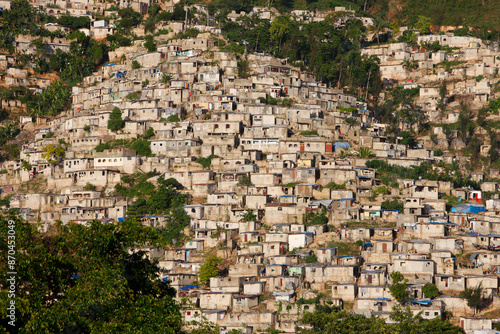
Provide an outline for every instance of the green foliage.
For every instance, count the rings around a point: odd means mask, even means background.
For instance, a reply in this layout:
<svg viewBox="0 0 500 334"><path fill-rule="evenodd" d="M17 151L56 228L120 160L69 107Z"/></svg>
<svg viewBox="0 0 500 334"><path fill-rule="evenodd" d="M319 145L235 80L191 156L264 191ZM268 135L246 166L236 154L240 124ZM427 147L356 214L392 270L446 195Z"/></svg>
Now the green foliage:
<svg viewBox="0 0 500 334"><path fill-rule="evenodd" d="M422 16L419 16L418 20L415 24L415 27L420 30L419 31L420 35L430 34L431 19L427 17L420 15Z"/></svg>
<svg viewBox="0 0 500 334"><path fill-rule="evenodd" d="M201 265L199 275L199 282L203 284L208 284L210 280L211 277L215 277L219 276L220 272L218 268L218 267L222 261L223 260L219 258L211 255L206 258L205 262Z"/></svg>
<svg viewBox="0 0 500 334"><path fill-rule="evenodd" d="M142 67L140 63L136 60L134 60L131 65L132 69L140 69Z"/></svg>
<svg viewBox="0 0 500 334"><path fill-rule="evenodd" d="M451 325L450 322L435 318L431 320L422 319L420 315L414 316L412 312L409 308L403 310L399 308L395 308L390 316L396 321L387 324L382 317L366 317L365 315L349 313L345 311L340 311L338 307L319 304L316 304L316 308L314 312L305 312L300 322L309 325L299 329L298 333L303 334L339 334L362 333L444 333L453 334L464 333L462 328Z"/></svg>
<svg viewBox="0 0 500 334"><path fill-rule="evenodd" d="M125 125L124 120L123 122L121 110L117 107L115 107L111 113L108 120L107 128L113 131L117 131L122 129Z"/></svg>
<svg viewBox="0 0 500 334"><path fill-rule="evenodd" d="M200 33L201 32L197 29L191 28L184 32L180 32L172 38L175 40L178 39L183 39L196 38Z"/></svg>
<svg viewBox="0 0 500 334"><path fill-rule="evenodd" d="M471 186L474 189L480 189L479 184L468 177L464 177L459 170L454 171L454 175L451 174L449 169L439 173L433 169L429 163L425 162L418 166L405 167L394 165L389 165L385 160L370 160L365 163L365 165L370 168L375 168L379 174L405 179L409 179L418 180L420 177L424 179L444 181L452 181L455 187Z"/></svg>
<svg viewBox="0 0 500 334"><path fill-rule="evenodd" d="M391 201L387 200L382 202L381 207L382 209L391 210L396 210L400 212L402 214L404 211L404 206L402 201L397 200L393 200Z"/></svg>
<svg viewBox="0 0 500 334"><path fill-rule="evenodd" d="M426 298L431 298L431 299L436 297L439 295L439 291L436 285L431 283L428 283L423 286L422 291Z"/></svg>
<svg viewBox="0 0 500 334"><path fill-rule="evenodd" d="M234 52L242 54L246 48L249 53L264 50L272 52L278 57L288 58L290 63L301 61L306 69L316 75L319 81L335 86L348 87L358 94L364 93L367 88L369 95L377 96L382 88L380 79L379 60L375 57L362 57L359 50L364 38L365 28L360 20L348 20L347 29L340 30L334 27L335 18L325 22L315 22L305 23L292 20L289 15L281 15L271 22L256 17L242 18L237 22L227 22L221 27L229 43L221 50Z"/></svg>
<svg viewBox="0 0 500 334"><path fill-rule="evenodd" d="M282 188L285 188L292 187L292 188L299 184L299 182L292 182L290 183L289 183L281 185Z"/></svg>
<svg viewBox="0 0 500 334"><path fill-rule="evenodd" d="M144 46L147 50L150 53L155 52L157 49L156 42L155 44L154 38L152 35L148 35L145 37L145 41Z"/></svg>
<svg viewBox="0 0 500 334"><path fill-rule="evenodd" d="M241 219L239 220L242 221L246 222L249 221L255 221L257 220L257 216L254 214L253 210L249 209L246 209L248 210L244 213L243 214Z"/></svg>
<svg viewBox="0 0 500 334"><path fill-rule="evenodd" d="M50 55L49 63L48 66L50 71L57 71L60 78L66 82L73 83L80 82L83 78L92 74L97 68L108 60L108 48L105 43L96 41L89 36L86 36L82 33L78 33L70 44L70 52L64 52L59 49L53 54Z"/></svg>
<svg viewBox="0 0 500 334"><path fill-rule="evenodd" d="M180 118L176 115L172 115L168 116L168 117L166 121L169 122L180 122Z"/></svg>
<svg viewBox="0 0 500 334"><path fill-rule="evenodd" d="M22 168L25 170L31 170L32 166L31 165L28 161L24 160L22 162Z"/></svg>
<svg viewBox="0 0 500 334"><path fill-rule="evenodd" d="M144 135L144 138L148 140L155 136L155 132L153 128L151 127L150 126Z"/></svg>
<svg viewBox="0 0 500 334"><path fill-rule="evenodd" d="M386 195L388 194L388 188L385 186L380 186L372 190L373 193L377 195L379 194Z"/></svg>
<svg viewBox="0 0 500 334"><path fill-rule="evenodd" d="M6 217L0 217L0 228L2 235L8 235L8 220L15 221L17 280L28 284L17 284L16 289L16 329L25 333L61 333L70 331L76 333L104 332L149 333L159 332L173 334L180 332L182 321L180 307L174 300L175 290L158 279L160 271L157 260L150 261L143 252L130 253L129 249L149 245L160 246L165 244L161 234L157 229L146 227L131 219L118 224L103 224L97 221L90 222L86 225L80 224L58 224L50 233L40 233L35 225L24 222L12 212ZM0 294L1 318L6 322L7 310L10 300L4 285ZM9 270L7 261L3 261L0 265L1 276L6 277ZM7 249L7 238L2 238L0 242L2 249Z"/></svg>
<svg viewBox="0 0 500 334"><path fill-rule="evenodd" d="M216 155L209 155L211 156L204 158L206 157L198 157L196 160L196 162L202 165L204 169L209 169L211 165L211 160L219 157Z"/></svg>
<svg viewBox="0 0 500 334"><path fill-rule="evenodd" d="M142 17L140 13L134 11L131 7L127 7L119 10L118 13L120 17L120 18L117 22L117 27L120 32L126 32L130 30L132 28L137 26L141 23L142 19Z"/></svg>
<svg viewBox="0 0 500 334"><path fill-rule="evenodd" d="M246 58L242 59L244 58L237 60L237 65L238 77L243 78L248 78L250 75L250 71L249 62Z"/></svg>
<svg viewBox="0 0 500 334"><path fill-rule="evenodd" d="M310 255L305 257L304 260L305 263L318 263L318 260L316 254L314 254L314 253Z"/></svg>
<svg viewBox="0 0 500 334"><path fill-rule="evenodd" d="M135 140L131 146L132 149L136 151L138 156L144 156L148 157L152 156L152 152L150 146L150 144L148 140L143 138L138 138L140 139Z"/></svg>
<svg viewBox="0 0 500 334"><path fill-rule="evenodd" d="M187 201L188 195L179 193L178 191L181 187L180 183L176 180L171 178L166 180L162 177L157 178L157 184L156 188L146 185L142 185L135 189L140 189L144 191L143 193L139 193L138 199L129 207L127 214L133 216L139 216L157 214L169 214L173 208L179 208L183 211L182 207ZM115 188L115 190L123 192L122 188Z"/></svg>
<svg viewBox="0 0 500 334"><path fill-rule="evenodd" d="M305 136L319 136L318 132L315 130L304 130L306 131L302 131L298 134L300 135Z"/></svg>
<svg viewBox="0 0 500 334"><path fill-rule="evenodd" d="M450 72L452 68L457 68L458 66L463 64L467 62L463 61L455 60L450 60L448 61L444 61L440 63L437 64L436 67L442 67L448 72Z"/></svg>
<svg viewBox="0 0 500 334"><path fill-rule="evenodd" d="M85 186L84 185L84 190L91 191L96 191L97 187L96 189L96 186L88 182L87 182Z"/></svg>
<svg viewBox="0 0 500 334"><path fill-rule="evenodd" d="M59 114L69 108L71 104L71 87L65 84L60 79L52 82L50 86L44 90L41 94L33 94L31 90L26 90L20 98L21 101L26 103L30 115L47 115L54 116Z"/></svg>
<svg viewBox="0 0 500 334"><path fill-rule="evenodd" d="M155 186L148 180L158 174L155 172L149 172L147 173L139 173L123 175L121 178L122 184L115 185L115 192L119 195L128 198L145 198L152 195L155 190ZM175 179L169 179L169 181L174 188L181 188L180 184L174 183Z"/></svg>
<svg viewBox="0 0 500 334"><path fill-rule="evenodd" d="M467 288L459 294L460 297L466 299L467 303L468 306L473 308L476 309L480 309L484 301L482 292L483 292L482 284L480 283L478 286L474 287Z"/></svg>
<svg viewBox="0 0 500 334"><path fill-rule="evenodd" d="M53 137L55 135L54 132L50 131L48 132L47 132L44 138L49 139Z"/></svg>
<svg viewBox="0 0 500 334"><path fill-rule="evenodd" d="M294 102L293 99L288 98L278 99L277 99L270 97L267 98L259 97L259 101L262 103L272 105L277 105L281 106L288 107L292 106Z"/></svg>
<svg viewBox="0 0 500 334"><path fill-rule="evenodd" d="M117 32L114 33L116 34L111 35L107 35L106 39L109 43L109 51L113 51L119 47L124 47L133 45L132 44L132 39L125 36Z"/></svg>
<svg viewBox="0 0 500 334"><path fill-rule="evenodd" d="M346 189L346 182L345 182L341 184L337 184L333 181L330 182L330 183L325 186L325 188L331 189L334 190L341 190Z"/></svg>
<svg viewBox="0 0 500 334"><path fill-rule="evenodd" d="M48 145L42 148L43 151L42 158L46 159L47 161L48 162L54 165L57 165L59 161L65 158L66 147L62 145L59 145L55 146L51 144Z"/></svg>
<svg viewBox="0 0 500 334"><path fill-rule="evenodd" d="M402 302L407 299L408 295L407 289L408 291L407 281L403 276L402 274L396 271L392 272L390 276L392 280L392 284L388 287L390 292L397 301L401 303Z"/></svg>
<svg viewBox="0 0 500 334"><path fill-rule="evenodd" d="M401 143L401 144L410 146L411 147L415 147L417 143L417 141L415 135L407 131L401 131L400 134L401 138L402 136Z"/></svg>
<svg viewBox="0 0 500 334"><path fill-rule="evenodd" d="M252 183L250 179L247 175L244 175L238 178L237 186L248 186L252 185Z"/></svg>
<svg viewBox="0 0 500 334"><path fill-rule="evenodd" d="M73 30L77 30L83 28L91 29L90 28L90 18L86 16L81 16L77 17L66 15L61 15L57 21L57 23Z"/></svg>
<svg viewBox="0 0 500 334"><path fill-rule="evenodd" d="M140 99L141 95L141 91L135 91L137 92L133 92L126 95L125 98L131 100L136 100Z"/></svg>
<svg viewBox="0 0 500 334"><path fill-rule="evenodd" d="M320 213L322 214L317 214L312 217L312 219L308 218L305 224L306 226L315 225L325 225L329 222L328 218L325 213Z"/></svg>
<svg viewBox="0 0 500 334"><path fill-rule="evenodd" d="M358 157L364 159L368 159L374 157L375 155L371 150L370 148L366 147L361 147L358 154Z"/></svg>
<svg viewBox="0 0 500 334"><path fill-rule="evenodd" d="M85 125L83 129L85 132L90 133L91 131L91 127L89 125Z"/></svg>

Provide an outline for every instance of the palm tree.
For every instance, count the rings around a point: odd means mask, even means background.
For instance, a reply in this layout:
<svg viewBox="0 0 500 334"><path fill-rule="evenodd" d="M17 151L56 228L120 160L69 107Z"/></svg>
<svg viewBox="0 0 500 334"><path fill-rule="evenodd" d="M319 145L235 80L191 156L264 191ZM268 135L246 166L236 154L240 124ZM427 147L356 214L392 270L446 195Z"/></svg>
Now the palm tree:
<svg viewBox="0 0 500 334"><path fill-rule="evenodd" d="M382 16L377 15L373 17L373 22L371 26L368 27L369 31L374 33L374 37L376 34L377 38L377 42L379 45L380 41L380 33L385 30L388 26L388 21L382 18Z"/></svg>

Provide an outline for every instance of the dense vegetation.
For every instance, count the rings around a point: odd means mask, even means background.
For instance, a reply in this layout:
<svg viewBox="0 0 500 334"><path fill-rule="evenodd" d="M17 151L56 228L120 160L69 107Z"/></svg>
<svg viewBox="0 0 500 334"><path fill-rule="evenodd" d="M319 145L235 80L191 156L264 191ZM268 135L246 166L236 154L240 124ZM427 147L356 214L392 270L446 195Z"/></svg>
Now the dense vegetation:
<svg viewBox="0 0 500 334"><path fill-rule="evenodd" d="M390 316L397 323L386 323L381 317L369 317L359 314L351 314L344 311L340 311L337 307L327 305L317 304L314 312L305 312L301 322L312 326L312 328L299 329L299 333L304 334L315 334L372 333L445 333L449 334L460 333L464 333L463 329L459 327L453 326L450 322L435 318L431 320L424 319L419 315L414 315L410 309L395 308Z"/></svg>
<svg viewBox="0 0 500 334"><path fill-rule="evenodd" d="M454 187L460 187L469 186L475 189L479 189L479 184L468 177L463 176L456 166L453 175L447 172L447 169L441 172L433 168L428 162L424 162L418 166L406 167L388 164L385 160L371 160L366 162L366 167L377 169L378 173L386 177L394 179L400 178L401 179L409 179L418 180L419 178L431 180L444 181L448 181L453 182Z"/></svg>
<svg viewBox="0 0 500 334"><path fill-rule="evenodd" d="M148 180L157 173L153 172L143 174L135 174L122 177L122 184L115 185L115 191L118 195L136 199L129 207L127 213L127 217L141 217L155 215L164 216L165 220L163 227L159 229L165 240L172 244L180 244L184 239L183 229L190 223L190 217L185 213L183 206L188 202L188 195L178 192L183 187L177 180L170 178L165 180L162 176L158 177L156 181L156 186Z"/></svg>
<svg viewBox="0 0 500 334"><path fill-rule="evenodd" d="M370 94L377 95L381 88L378 58L372 57L361 57L360 49L363 42L366 30L361 21L354 19L348 21L345 29L336 29L333 24L335 17L327 17L326 22L301 23L294 20L288 15L278 16L271 24L269 21L256 18L243 18L238 22L228 22L223 25L224 33L230 44L228 51L244 51L231 48L236 43L247 46L248 51L270 51L279 57L288 58L291 63L309 70L317 75L317 79L332 86L349 87L353 93L365 95L367 86Z"/></svg>
<svg viewBox="0 0 500 334"><path fill-rule="evenodd" d="M8 219L15 221L16 243L17 286L16 297L16 332L31 333L179 333L182 322L179 306L172 297L175 293L169 285L158 280L159 269L157 260L150 261L142 252L129 254L129 248L139 247L147 245L164 245L166 240L157 229L143 226L132 219L116 224L105 224L95 221L86 226L76 224L58 225L48 234L39 233L36 226L21 221L17 215L13 214L8 217L0 216L0 229L3 236L0 240L0 249L7 250ZM7 307L11 299L7 297L7 282L3 279L0 283L0 316L3 328L8 329ZM2 277L6 277L8 270L7 261L1 261L0 266Z"/></svg>

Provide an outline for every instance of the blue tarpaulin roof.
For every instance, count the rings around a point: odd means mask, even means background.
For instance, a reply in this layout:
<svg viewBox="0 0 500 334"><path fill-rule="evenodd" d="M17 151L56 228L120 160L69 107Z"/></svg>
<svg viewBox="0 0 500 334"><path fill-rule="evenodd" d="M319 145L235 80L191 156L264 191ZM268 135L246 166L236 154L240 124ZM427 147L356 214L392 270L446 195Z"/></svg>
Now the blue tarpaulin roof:
<svg viewBox="0 0 500 334"><path fill-rule="evenodd" d="M186 291L190 289L197 288L198 286L191 285L187 285L185 286L180 288L181 290Z"/></svg>
<svg viewBox="0 0 500 334"><path fill-rule="evenodd" d="M430 300L410 300L411 303L419 304L424 305L429 305L433 302Z"/></svg>
<svg viewBox="0 0 500 334"><path fill-rule="evenodd" d="M452 207L451 212L468 213L478 213L486 211L484 205L476 204L459 204Z"/></svg>
<svg viewBox="0 0 500 334"><path fill-rule="evenodd" d="M351 147L349 143L347 142L337 142L333 144L333 145L335 149L336 152L337 148L349 148Z"/></svg>
<svg viewBox="0 0 500 334"><path fill-rule="evenodd" d="M372 244L373 243L367 242L363 244L363 247L371 247L374 245Z"/></svg>

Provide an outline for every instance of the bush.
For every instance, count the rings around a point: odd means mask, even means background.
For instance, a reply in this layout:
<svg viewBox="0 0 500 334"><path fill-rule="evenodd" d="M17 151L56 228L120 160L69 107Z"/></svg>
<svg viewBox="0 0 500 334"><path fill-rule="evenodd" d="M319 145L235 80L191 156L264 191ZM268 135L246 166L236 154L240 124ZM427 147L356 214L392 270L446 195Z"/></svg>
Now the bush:
<svg viewBox="0 0 500 334"><path fill-rule="evenodd" d="M143 156L147 156L148 157L152 155L152 151L151 150L149 141L145 139L139 139L132 144L131 148L137 152L137 155Z"/></svg>
<svg viewBox="0 0 500 334"><path fill-rule="evenodd" d="M326 188L336 190L341 190L346 189L346 184L345 182L341 184L337 184L333 181L331 182L324 187Z"/></svg>
<svg viewBox="0 0 500 334"><path fill-rule="evenodd" d="M131 100L136 100L140 99L141 96L141 92L139 91L135 92L134 92L127 94L125 98Z"/></svg>
<svg viewBox="0 0 500 334"><path fill-rule="evenodd" d="M318 132L315 130L305 130L307 131L303 131L299 133L300 135L305 136L319 136Z"/></svg>
<svg viewBox="0 0 500 334"><path fill-rule="evenodd" d="M88 183L84 186L84 190L90 191L94 191L96 190L96 186L90 183Z"/></svg>
<svg viewBox="0 0 500 334"><path fill-rule="evenodd" d="M120 109L117 107L115 107L110 115L107 128L113 131L117 131L123 128L125 124L122 118L122 114Z"/></svg>
<svg viewBox="0 0 500 334"><path fill-rule="evenodd" d="M168 115L167 122L180 122L180 118L176 115L170 115L169 117Z"/></svg>
<svg viewBox="0 0 500 334"><path fill-rule="evenodd" d="M203 284L208 284L210 280L211 277L215 277L219 276L220 272L218 268L218 267L222 260L218 257L214 256L208 256L203 264L200 268L199 277L199 282Z"/></svg>
<svg viewBox="0 0 500 334"><path fill-rule="evenodd" d="M142 67L140 63L136 60L135 59L132 63L132 69L138 69Z"/></svg>
<svg viewBox="0 0 500 334"><path fill-rule="evenodd" d="M431 299L436 297L440 294L439 293L437 286L434 284L428 283L423 286L422 291L426 298L431 298Z"/></svg>
<svg viewBox="0 0 500 334"><path fill-rule="evenodd" d="M396 200L391 201L385 200L387 201L382 202L381 207L382 209L391 210L396 210L400 212L401 213L403 213L404 209L404 207L403 202Z"/></svg>
<svg viewBox="0 0 500 334"><path fill-rule="evenodd" d="M210 156L205 158L203 157L198 157L196 160L196 162L200 164L206 169L210 168L211 164L211 160L214 158L218 158L218 156L214 155L210 155Z"/></svg>

